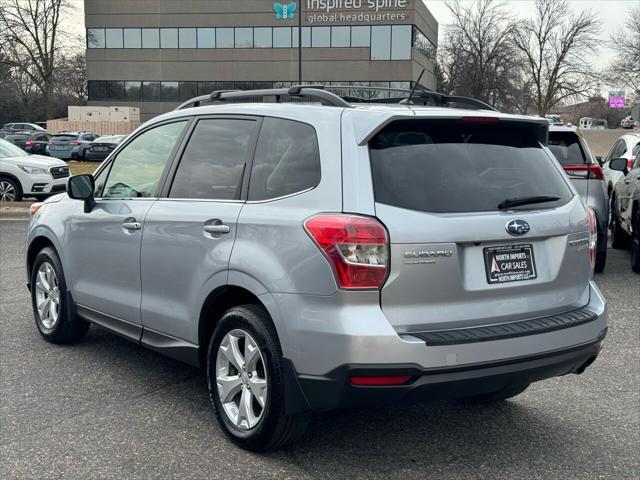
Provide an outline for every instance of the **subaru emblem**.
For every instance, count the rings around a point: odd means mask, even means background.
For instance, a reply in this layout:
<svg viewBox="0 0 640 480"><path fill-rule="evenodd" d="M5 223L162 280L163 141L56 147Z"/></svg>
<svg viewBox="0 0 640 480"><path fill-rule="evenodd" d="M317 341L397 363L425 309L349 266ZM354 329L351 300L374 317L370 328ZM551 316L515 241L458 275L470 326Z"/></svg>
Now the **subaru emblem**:
<svg viewBox="0 0 640 480"><path fill-rule="evenodd" d="M508 233L515 236L524 235L530 231L530 225L525 221L521 219L516 219L509 221L506 225L506 229Z"/></svg>

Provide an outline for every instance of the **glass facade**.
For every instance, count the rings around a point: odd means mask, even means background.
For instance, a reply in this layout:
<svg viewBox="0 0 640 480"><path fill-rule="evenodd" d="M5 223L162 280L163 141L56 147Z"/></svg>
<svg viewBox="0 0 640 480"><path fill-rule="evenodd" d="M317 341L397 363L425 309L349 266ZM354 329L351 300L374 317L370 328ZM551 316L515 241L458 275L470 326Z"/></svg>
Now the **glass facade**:
<svg viewBox="0 0 640 480"><path fill-rule="evenodd" d="M131 48L178 48L182 49L209 48L298 48L298 27L223 27L221 28L95 28L87 29L87 48L92 49L108 48L112 49ZM370 60L410 60L412 47L416 48L430 59L434 61L436 48L417 27L409 25L377 25L375 26L321 26L303 27L302 36L302 46L306 48L370 48Z"/></svg>
<svg viewBox="0 0 640 480"><path fill-rule="evenodd" d="M241 82L225 81L114 81L88 81L89 101L106 101L171 102L185 101L196 96L210 93L215 90L287 88L298 82L282 81L245 81ZM369 99L402 96L402 90L408 90L412 88L413 82L406 81L384 82L362 81L310 81L303 84L323 85L335 88L331 90L340 95ZM381 87L385 89L398 89L398 91L388 90L372 90L358 87Z"/></svg>

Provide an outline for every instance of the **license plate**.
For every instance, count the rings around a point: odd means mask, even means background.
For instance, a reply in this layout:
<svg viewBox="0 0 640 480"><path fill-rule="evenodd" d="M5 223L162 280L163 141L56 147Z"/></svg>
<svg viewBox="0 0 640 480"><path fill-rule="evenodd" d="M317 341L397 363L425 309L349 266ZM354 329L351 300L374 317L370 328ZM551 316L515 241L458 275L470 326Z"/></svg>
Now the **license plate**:
<svg viewBox="0 0 640 480"><path fill-rule="evenodd" d="M108 151L108 147L95 146L91 148L92 151L101 152L103 152Z"/></svg>
<svg viewBox="0 0 640 480"><path fill-rule="evenodd" d="M537 278L534 255L532 245L528 244L520 245L489 247L484 249L485 264L487 279L489 284L531 280Z"/></svg>
<svg viewBox="0 0 640 480"><path fill-rule="evenodd" d="M54 150L68 150L72 147L65 145L53 145L50 147Z"/></svg>

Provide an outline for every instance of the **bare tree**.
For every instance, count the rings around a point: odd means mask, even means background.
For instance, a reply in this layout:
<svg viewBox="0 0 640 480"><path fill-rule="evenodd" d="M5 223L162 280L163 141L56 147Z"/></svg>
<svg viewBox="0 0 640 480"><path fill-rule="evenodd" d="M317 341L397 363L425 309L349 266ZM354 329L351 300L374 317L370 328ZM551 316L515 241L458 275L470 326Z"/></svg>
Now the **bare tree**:
<svg viewBox="0 0 640 480"><path fill-rule="evenodd" d="M611 82L620 84L631 88L636 97L640 97L640 7L632 9L623 29L613 34L610 43L611 47L616 53L615 59L609 67L608 71Z"/></svg>
<svg viewBox="0 0 640 480"><path fill-rule="evenodd" d="M449 0L447 5L454 19L453 24L449 26L439 52L440 68L443 78L440 83L451 93L471 96L498 106L503 106L504 93L514 81L514 76L519 69L519 58L512 41L516 26L516 22L507 8L506 3L496 0L481 0L471 3L463 3L459 0Z"/></svg>
<svg viewBox="0 0 640 480"><path fill-rule="evenodd" d="M66 98L76 103L85 103L88 94L87 87L87 80L86 57L85 52L77 53L69 52L60 54L58 65L54 77L55 92L57 96Z"/></svg>
<svg viewBox="0 0 640 480"><path fill-rule="evenodd" d="M69 6L66 0L0 0L0 38L4 51L4 62L28 77L41 93L49 117L53 117L54 107L53 99L54 87L54 76L57 56L59 52L63 33L60 27L61 15Z"/></svg>
<svg viewBox="0 0 640 480"><path fill-rule="evenodd" d="M597 49L599 32L601 24L592 12L584 12L577 15L571 12L567 0L536 0L536 14L534 19L522 21L516 30L514 41L517 48L525 58L526 72L533 83L533 99L539 115L544 116L557 104L566 98L588 95L594 86L597 75L588 59Z"/></svg>

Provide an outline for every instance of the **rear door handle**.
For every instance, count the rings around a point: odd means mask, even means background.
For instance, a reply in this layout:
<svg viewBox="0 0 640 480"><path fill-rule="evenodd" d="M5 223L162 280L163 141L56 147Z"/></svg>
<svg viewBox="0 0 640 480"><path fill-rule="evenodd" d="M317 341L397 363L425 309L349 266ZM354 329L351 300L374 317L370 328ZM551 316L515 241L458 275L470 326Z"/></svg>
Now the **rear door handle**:
<svg viewBox="0 0 640 480"><path fill-rule="evenodd" d="M123 226L124 229L129 230L140 230L142 227L141 223L136 221L133 221L129 222L123 222L122 226Z"/></svg>
<svg viewBox="0 0 640 480"><path fill-rule="evenodd" d="M211 234L228 234L230 231L230 227L226 225L222 224L218 224L214 225L205 225L204 227L204 231Z"/></svg>

